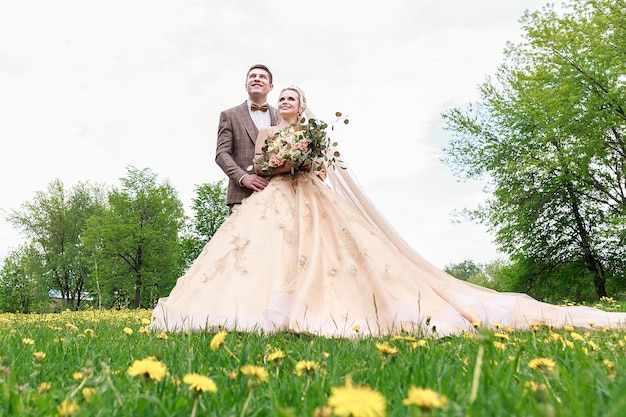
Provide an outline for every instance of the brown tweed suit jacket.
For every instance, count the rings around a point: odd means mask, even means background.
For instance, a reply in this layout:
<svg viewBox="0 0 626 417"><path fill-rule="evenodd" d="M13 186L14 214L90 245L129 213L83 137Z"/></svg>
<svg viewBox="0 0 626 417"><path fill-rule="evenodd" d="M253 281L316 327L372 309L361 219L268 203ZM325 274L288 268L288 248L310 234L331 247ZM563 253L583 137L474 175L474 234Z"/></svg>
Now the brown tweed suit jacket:
<svg viewBox="0 0 626 417"><path fill-rule="evenodd" d="M241 203L242 199L251 195L253 191L247 188L238 185L239 180L244 174L253 172L247 168L253 164L255 144L258 134L258 130L250 116L246 101L239 105L221 112L219 120L217 144L215 161L229 178L226 202L228 205ZM269 108L270 113L271 125L277 125L279 117L278 111L273 107Z"/></svg>

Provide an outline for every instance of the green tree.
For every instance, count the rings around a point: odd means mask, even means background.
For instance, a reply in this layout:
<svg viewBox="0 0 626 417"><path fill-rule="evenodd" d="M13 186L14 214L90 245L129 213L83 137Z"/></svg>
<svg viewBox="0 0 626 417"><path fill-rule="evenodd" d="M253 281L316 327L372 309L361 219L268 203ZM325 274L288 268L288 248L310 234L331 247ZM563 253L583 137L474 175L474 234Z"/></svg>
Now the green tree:
<svg viewBox="0 0 626 417"><path fill-rule="evenodd" d="M444 271L453 276L459 279L466 281L470 280L474 276L479 274L483 272L483 267L477 264L471 260L465 260L461 262L456 264L449 264L444 267Z"/></svg>
<svg viewBox="0 0 626 417"><path fill-rule="evenodd" d="M194 215L187 227L187 232L181 240L182 254L182 260L181 273L189 267L228 216L228 208L226 204L226 193L227 189L224 185L224 180L213 183L204 183L195 187L196 197L192 199L192 208Z"/></svg>
<svg viewBox="0 0 626 417"><path fill-rule="evenodd" d="M40 254L33 246L21 245L18 249L10 253L5 260L2 269L0 269L0 311L15 312L29 313L41 310L49 300L47 287L43 280L43 266Z"/></svg>
<svg viewBox="0 0 626 417"><path fill-rule="evenodd" d="M49 184L47 192L37 192L32 201L23 203L20 210L12 210L7 219L25 234L29 240L29 245L34 247L40 254L42 265L43 284L49 289L58 289L64 301L72 308L78 309L85 296L91 266L85 262L88 253L81 240L87 220L93 215L102 211L104 206L104 195L102 187L80 182L67 191L62 182L58 179Z"/></svg>
<svg viewBox="0 0 626 417"><path fill-rule="evenodd" d="M626 50L626 3L622 0L569 1L561 14L548 5L540 12L526 13L522 19L524 42L516 45L509 44L505 51L505 61L494 76L480 87L481 100L465 110L453 109L443 115L447 128L456 133L446 150L448 164L461 176L468 178L488 177L494 193L485 205L472 212L475 219L487 223L495 233L501 250L525 265L533 263L542 271L541 280L566 265L577 265L581 268L574 274L592 281L597 296L607 296L606 279L624 280L626 196L626 143L623 136L626 123L623 98L626 94L625 66Z"/></svg>
<svg viewBox="0 0 626 417"><path fill-rule="evenodd" d="M173 187L166 181L159 182L156 174L149 169L140 170L129 166L126 177L121 179L121 189L114 188L109 194L109 207L104 213L91 219L84 240L85 246L93 249L93 254L90 258L90 264L97 273L98 283L103 293L107 293L107 302L112 305L125 304L132 301L132 306L136 308L152 306L158 298L168 293L178 275L177 261L180 250L178 238L184 219L183 207Z"/></svg>

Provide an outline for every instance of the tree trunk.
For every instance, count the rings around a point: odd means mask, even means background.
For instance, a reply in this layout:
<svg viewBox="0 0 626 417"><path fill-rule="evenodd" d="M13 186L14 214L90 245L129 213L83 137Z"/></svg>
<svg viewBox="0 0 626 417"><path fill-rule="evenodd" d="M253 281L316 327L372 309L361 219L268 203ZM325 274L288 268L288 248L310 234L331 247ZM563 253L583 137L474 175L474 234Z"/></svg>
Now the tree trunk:
<svg viewBox="0 0 626 417"><path fill-rule="evenodd" d="M133 305L134 309L139 309L140 307L142 279L142 248L140 245L137 252L137 258L136 267L135 274L136 272L135 294L134 301Z"/></svg>
<svg viewBox="0 0 626 417"><path fill-rule="evenodd" d="M604 273L604 269L600 261L594 255L590 242L589 235L584 223L577 200L569 183L567 189L572 207L572 211L574 215L581 243L581 248L583 252L583 258L588 269L593 275L594 284L597 294L600 298L607 297L605 285L606 278Z"/></svg>

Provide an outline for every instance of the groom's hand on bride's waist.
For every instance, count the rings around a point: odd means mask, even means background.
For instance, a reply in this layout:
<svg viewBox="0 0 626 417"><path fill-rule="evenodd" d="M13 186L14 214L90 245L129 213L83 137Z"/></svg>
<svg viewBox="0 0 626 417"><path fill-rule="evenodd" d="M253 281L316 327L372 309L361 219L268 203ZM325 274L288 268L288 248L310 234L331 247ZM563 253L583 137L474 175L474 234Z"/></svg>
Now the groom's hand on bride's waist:
<svg viewBox="0 0 626 417"><path fill-rule="evenodd" d="M240 181L242 186L253 190L254 191L260 191L264 189L268 184L268 180L265 178L255 174L245 174Z"/></svg>

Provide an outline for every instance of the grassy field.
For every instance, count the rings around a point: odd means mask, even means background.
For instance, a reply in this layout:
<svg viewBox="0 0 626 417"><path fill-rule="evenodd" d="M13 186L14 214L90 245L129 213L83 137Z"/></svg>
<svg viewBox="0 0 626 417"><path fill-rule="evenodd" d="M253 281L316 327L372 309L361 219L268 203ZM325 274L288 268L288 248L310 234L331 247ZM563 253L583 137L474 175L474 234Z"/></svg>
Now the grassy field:
<svg viewBox="0 0 626 417"><path fill-rule="evenodd" d="M163 334L144 331L151 311L88 311L41 315L0 314L0 415L7 416L343 416L365 417L388 416L626 416L626 333L603 329L591 332L569 329L556 330L541 326L532 331L516 332L506 328L484 329L457 337L426 339L414 334L374 339L337 340L287 334L255 335L240 333L221 333Z"/></svg>

